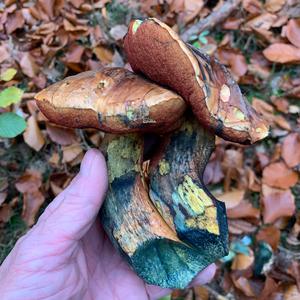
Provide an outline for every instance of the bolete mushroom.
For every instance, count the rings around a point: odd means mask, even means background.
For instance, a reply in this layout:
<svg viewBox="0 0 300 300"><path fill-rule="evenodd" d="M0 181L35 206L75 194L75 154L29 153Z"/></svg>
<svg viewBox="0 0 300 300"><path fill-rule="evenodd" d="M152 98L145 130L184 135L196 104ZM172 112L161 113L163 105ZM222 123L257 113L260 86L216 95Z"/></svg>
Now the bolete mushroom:
<svg viewBox="0 0 300 300"><path fill-rule="evenodd" d="M133 70L146 76L155 82L168 87L179 94L188 102L201 125L223 138L230 141L246 144L253 143L268 135L268 127L266 123L247 102L244 98L237 84L224 66L219 63L216 59L205 54L190 45L183 42L180 38L169 26L154 18L143 20L134 20L130 23L128 32L124 40L124 48L129 62Z"/></svg>
<svg viewBox="0 0 300 300"><path fill-rule="evenodd" d="M265 136L267 128L263 120L244 102L237 84L233 80L227 70L216 61L201 53L192 52L166 25L154 19L132 22L125 40L125 49L134 69L162 85L167 86L172 90L167 89L124 69L118 68L107 68L97 71L86 72L65 79L47 88L36 95L37 105L50 121L64 126L79 128L91 127L110 133L106 134L101 148L106 155L109 173L109 188L105 202L100 212L100 217L105 230L113 244L123 255L138 275L148 283L170 288L184 288L196 274L211 263L227 254L228 250L228 233L225 206L211 195L203 183L203 172L213 150L215 134L240 143L253 142ZM148 174L143 170L144 132L149 132L160 136L161 141L151 154ZM141 37L143 33L155 44L149 43ZM187 104L191 106L196 119L187 108ZM149 55L145 54L147 44ZM257 125L259 130L252 130Z"/></svg>

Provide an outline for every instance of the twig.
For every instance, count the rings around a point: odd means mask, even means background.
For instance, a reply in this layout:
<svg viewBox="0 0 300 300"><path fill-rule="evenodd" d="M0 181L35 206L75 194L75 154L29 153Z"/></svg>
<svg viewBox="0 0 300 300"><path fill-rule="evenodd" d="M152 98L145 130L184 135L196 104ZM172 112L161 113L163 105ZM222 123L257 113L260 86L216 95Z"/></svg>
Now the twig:
<svg viewBox="0 0 300 300"><path fill-rule="evenodd" d="M204 19L198 21L197 23L193 25L181 34L181 37L184 42L188 41L189 37L193 35L198 34L203 31L212 28L223 21L236 9L237 9L241 1L242 0L227 0L229 1L225 1L221 7L214 11Z"/></svg>
<svg viewBox="0 0 300 300"><path fill-rule="evenodd" d="M221 300L228 300L228 298L220 294L215 290L211 287L209 285L205 284L204 287L208 290L210 294L216 298L214 299Z"/></svg>

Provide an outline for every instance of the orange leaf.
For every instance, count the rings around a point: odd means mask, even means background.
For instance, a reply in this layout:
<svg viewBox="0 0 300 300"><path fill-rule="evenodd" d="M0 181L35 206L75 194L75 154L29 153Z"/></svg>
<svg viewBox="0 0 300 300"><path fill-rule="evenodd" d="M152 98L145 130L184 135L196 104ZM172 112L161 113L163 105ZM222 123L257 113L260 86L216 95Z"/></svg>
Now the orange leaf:
<svg viewBox="0 0 300 300"><path fill-rule="evenodd" d="M299 48L300 48L300 19L290 19L286 27L286 35L289 41L294 45Z"/></svg>
<svg viewBox="0 0 300 300"><path fill-rule="evenodd" d="M23 208L22 217L26 224L29 226L33 225L35 222L35 218L42 204L44 203L45 199L44 195L38 190L35 190L37 191L25 193L23 199Z"/></svg>
<svg viewBox="0 0 300 300"><path fill-rule="evenodd" d="M292 170L288 168L284 162L276 162L267 166L263 171L263 177L262 182L272 187L280 188L285 189L289 188L293 186L297 183L298 179L298 174Z"/></svg>
<svg viewBox="0 0 300 300"><path fill-rule="evenodd" d="M300 134L298 133L290 133L284 140L282 146L282 156L287 165L291 168L296 167L299 163L300 165Z"/></svg>
<svg viewBox="0 0 300 300"><path fill-rule="evenodd" d="M24 193L28 193L33 192L37 190L41 187L42 183L42 176L40 172L36 170L26 170L26 171L18 180L15 185L16 188L19 192Z"/></svg>
<svg viewBox="0 0 300 300"><path fill-rule="evenodd" d="M38 151L42 148L45 143L45 140L43 135L37 123L36 119L34 115L31 115L27 121L27 127L24 133L23 134L24 139L27 144L36 151Z"/></svg>
<svg viewBox="0 0 300 300"><path fill-rule="evenodd" d="M266 10L273 13L278 11L282 8L286 1L287 0L267 0L265 4L265 6Z"/></svg>
<svg viewBox="0 0 300 300"><path fill-rule="evenodd" d="M249 201L243 200L238 204L238 205L232 208L227 210L227 214L228 218L234 219L243 218L254 218L258 219L260 216L260 210L252 206L252 205Z"/></svg>
<svg viewBox="0 0 300 300"><path fill-rule="evenodd" d="M235 257L232 264L231 269L234 270L244 270L248 268L252 265L254 261L254 257L253 253L250 253L250 255L246 255L241 253L238 253Z"/></svg>
<svg viewBox="0 0 300 300"><path fill-rule="evenodd" d="M74 143L78 140L76 135L74 129L65 128L54 125L55 124L46 123L46 126L47 132L51 140L56 143L61 145L66 146Z"/></svg>
<svg viewBox="0 0 300 300"><path fill-rule="evenodd" d="M296 209L295 205L295 201L294 197L292 193L289 189L285 190L278 189L269 187L270 186L264 185L262 187L262 200L264 207L263 211L263 215L264 223L271 223L282 217L289 217L293 215Z"/></svg>
<svg viewBox="0 0 300 300"><path fill-rule="evenodd" d="M280 230L274 226L266 226L268 227L261 228L256 236L257 241L264 241L269 244L272 248L273 250L277 250L280 238Z"/></svg>
<svg viewBox="0 0 300 300"><path fill-rule="evenodd" d="M288 44L280 43L275 43L267 47L263 52L264 56L269 60L273 62L283 63L300 63L300 49Z"/></svg>

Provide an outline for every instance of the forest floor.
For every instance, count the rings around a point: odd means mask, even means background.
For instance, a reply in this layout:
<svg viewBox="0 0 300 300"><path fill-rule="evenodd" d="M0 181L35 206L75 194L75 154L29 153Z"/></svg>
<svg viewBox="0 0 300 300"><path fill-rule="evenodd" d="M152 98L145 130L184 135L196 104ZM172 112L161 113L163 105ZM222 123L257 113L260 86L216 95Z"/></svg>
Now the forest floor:
<svg viewBox="0 0 300 300"><path fill-rule="evenodd" d="M218 262L218 270L213 282L202 287L174 291L167 299L287 299L300 299L300 212L300 66L300 3L296 0L230 0L226 1L182 0L147 0L143 1L109 0L26 0L20 1L6 0L0 4L0 124L8 116L5 125L9 124L9 132L0 127L0 191L0 262L4 259L20 236L34 224L38 216L54 197L67 186L78 170L80 162L86 150L100 145L104 135L94 130L78 130L64 129L49 123L39 111L33 99L35 93L47 86L70 75L104 66L128 66L123 49L122 40L130 20L139 17L156 17L171 26L186 41L210 55L215 55L231 72L239 84L248 101L267 119L271 126L270 136L258 144L247 147L217 139L216 148L205 171L205 181L215 196L225 202L228 214L230 238L230 254Z"/></svg>

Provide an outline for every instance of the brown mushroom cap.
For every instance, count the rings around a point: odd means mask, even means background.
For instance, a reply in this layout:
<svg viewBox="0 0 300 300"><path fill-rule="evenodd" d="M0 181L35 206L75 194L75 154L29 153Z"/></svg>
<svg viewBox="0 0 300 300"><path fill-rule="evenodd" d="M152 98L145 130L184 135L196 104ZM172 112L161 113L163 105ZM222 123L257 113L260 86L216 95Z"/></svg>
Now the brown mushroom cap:
<svg viewBox="0 0 300 300"><path fill-rule="evenodd" d="M38 106L50 121L66 127L83 128L90 127L113 133L119 133L145 131L169 131L178 121L183 114L186 108L185 102L180 96L141 77L125 69L119 68L105 68L99 71L92 71L84 72L74 76L68 77L63 80L52 85L38 93L35 98Z"/></svg>
<svg viewBox="0 0 300 300"><path fill-rule="evenodd" d="M155 18L151 18L143 21L139 20L131 21L128 32L124 40L124 48L130 64L135 72L141 73L157 83L167 86L183 97L191 106L195 115L201 124L226 140L242 143L253 143L267 136L268 132L268 127L265 122L245 100L237 84L224 66L220 64L217 60L202 53L198 50L183 42L177 34L168 26Z"/></svg>

